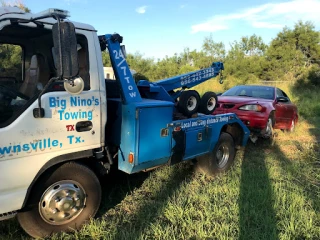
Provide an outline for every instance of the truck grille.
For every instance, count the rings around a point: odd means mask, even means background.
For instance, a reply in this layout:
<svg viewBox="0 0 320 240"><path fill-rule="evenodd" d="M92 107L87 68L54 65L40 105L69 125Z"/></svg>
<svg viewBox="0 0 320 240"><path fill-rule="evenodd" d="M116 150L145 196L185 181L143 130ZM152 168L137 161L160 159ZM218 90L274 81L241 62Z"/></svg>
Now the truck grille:
<svg viewBox="0 0 320 240"><path fill-rule="evenodd" d="M222 104L222 108L224 108L229 109L234 107L236 105L234 104Z"/></svg>

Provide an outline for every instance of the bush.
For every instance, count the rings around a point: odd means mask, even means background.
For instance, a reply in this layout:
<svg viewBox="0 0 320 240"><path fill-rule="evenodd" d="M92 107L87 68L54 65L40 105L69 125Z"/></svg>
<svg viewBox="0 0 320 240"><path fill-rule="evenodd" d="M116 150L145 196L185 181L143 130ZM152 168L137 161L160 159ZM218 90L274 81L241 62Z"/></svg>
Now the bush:
<svg viewBox="0 0 320 240"><path fill-rule="evenodd" d="M319 65L313 65L310 70L308 75L308 79L310 82L312 84L316 86L320 86L320 69Z"/></svg>
<svg viewBox="0 0 320 240"><path fill-rule="evenodd" d="M133 76L134 79L137 84L140 80L145 80L149 81L149 78L144 75L143 74L138 72L139 73L135 73Z"/></svg>

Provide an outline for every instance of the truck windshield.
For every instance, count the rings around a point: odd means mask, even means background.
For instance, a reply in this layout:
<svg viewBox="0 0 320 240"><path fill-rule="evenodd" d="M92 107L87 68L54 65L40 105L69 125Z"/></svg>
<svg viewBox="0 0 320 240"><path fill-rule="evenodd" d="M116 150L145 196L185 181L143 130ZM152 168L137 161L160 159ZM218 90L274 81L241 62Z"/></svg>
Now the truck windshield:
<svg viewBox="0 0 320 240"><path fill-rule="evenodd" d="M43 28L31 28L17 24L13 24L4 27L0 32L1 43L0 46L0 127L5 127L15 120L37 97L37 96L49 80L52 74L49 64L52 60L52 56L48 50L53 45L52 40L52 35L50 30Z"/></svg>
<svg viewBox="0 0 320 240"><path fill-rule="evenodd" d="M14 109L10 107L13 99L16 101L21 100L20 104L24 104L26 100L21 99L17 95L20 91L21 81L22 83L24 69L23 58L23 50L21 46L12 44L2 43L0 46L0 108L0 124L4 122L12 116Z"/></svg>

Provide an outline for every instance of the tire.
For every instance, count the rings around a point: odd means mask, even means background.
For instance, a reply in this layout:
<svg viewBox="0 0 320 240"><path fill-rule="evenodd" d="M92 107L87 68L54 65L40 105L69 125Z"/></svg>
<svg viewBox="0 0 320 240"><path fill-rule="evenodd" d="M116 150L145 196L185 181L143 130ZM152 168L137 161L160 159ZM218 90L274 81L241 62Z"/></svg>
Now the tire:
<svg viewBox="0 0 320 240"><path fill-rule="evenodd" d="M268 118L266 127L263 131L263 137L268 139L272 139L273 137L273 119L270 115L269 118Z"/></svg>
<svg viewBox="0 0 320 240"><path fill-rule="evenodd" d="M198 111L200 97L197 91L193 90L188 90L190 91L186 91L182 92L179 98L178 106L178 110L183 114L188 117L190 117Z"/></svg>
<svg viewBox="0 0 320 240"><path fill-rule="evenodd" d="M296 125L296 119L292 119L291 125L290 126L288 130L287 128L287 132L291 133L294 132Z"/></svg>
<svg viewBox="0 0 320 240"><path fill-rule="evenodd" d="M270 115L268 119L266 127L263 131L262 137L267 140L267 141L270 145L274 145L275 143L275 133L273 128L274 124L274 120L272 115Z"/></svg>
<svg viewBox="0 0 320 240"><path fill-rule="evenodd" d="M76 229L80 229L85 222L94 216L99 208L101 200L101 187L98 179L94 172L87 167L83 165L72 162L61 165L55 169L50 170L40 177L36 184L31 191L25 210L18 213L17 218L22 228L31 236L35 238L48 236L54 233L61 232L68 232Z"/></svg>
<svg viewBox="0 0 320 240"><path fill-rule="evenodd" d="M233 138L230 134L222 132L217 143L212 152L199 157L196 159L198 160L196 166L199 171L210 176L214 176L225 172L229 169L234 161L235 157L235 152L236 152Z"/></svg>
<svg viewBox="0 0 320 240"><path fill-rule="evenodd" d="M200 101L199 109L199 113L200 112L204 114L209 115L213 113L217 106L218 102L218 100L216 94L213 92L206 92L202 97Z"/></svg>

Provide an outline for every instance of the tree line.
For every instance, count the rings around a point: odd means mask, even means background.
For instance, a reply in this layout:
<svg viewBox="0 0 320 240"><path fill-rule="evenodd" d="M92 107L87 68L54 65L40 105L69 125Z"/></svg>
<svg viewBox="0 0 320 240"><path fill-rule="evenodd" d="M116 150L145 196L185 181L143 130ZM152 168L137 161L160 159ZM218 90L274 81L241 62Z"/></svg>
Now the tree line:
<svg viewBox="0 0 320 240"><path fill-rule="evenodd" d="M230 44L229 50L227 51L224 43L214 41L212 34L204 38L201 50L192 50L186 47L180 54L176 53L172 56L161 59L147 58L140 53L128 54L127 59L131 69L136 71L135 77L136 81L143 79L154 81L193 71L209 67L215 61L222 61L225 66L224 74L227 80L225 86L227 89L230 85L256 83L260 81L295 81L306 76L311 83L315 85L320 85L320 32L315 30L315 26L310 22L298 21L293 28L285 27L273 38L269 45L264 43L261 37L254 34L251 36L244 36ZM2 69L16 68L21 62L21 48L4 44L0 44L0 57L7 60L2 62ZM17 0L13 3L1 1L2 6L16 5L25 11L30 13L30 9L25 6L21 0ZM102 53L102 58L104 66L111 66L109 55L106 51Z"/></svg>
<svg viewBox="0 0 320 240"><path fill-rule="evenodd" d="M191 50L186 47L182 53L177 53L170 57L166 56L165 58L156 60L152 58L146 58L140 53L128 54L127 60L131 68L138 72L135 76L136 80L143 79L154 81L196 70L208 67L215 61L220 61L224 62L225 68L224 74L228 82L233 84L231 85L240 84L257 83L261 81L295 81L308 73L309 79L313 84L320 85L320 32L315 30L315 26L310 22L298 21L293 28L285 27L273 38L269 45L263 42L262 37L255 35L242 37L240 40L232 42L228 52L223 42L215 42L211 34L204 39L201 50ZM107 52L103 52L103 60L104 66L111 66L109 55Z"/></svg>

